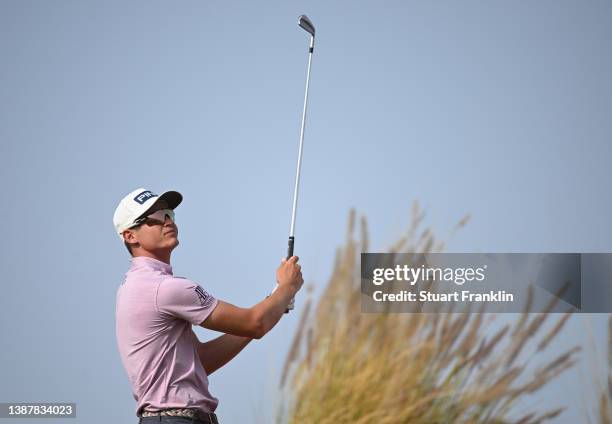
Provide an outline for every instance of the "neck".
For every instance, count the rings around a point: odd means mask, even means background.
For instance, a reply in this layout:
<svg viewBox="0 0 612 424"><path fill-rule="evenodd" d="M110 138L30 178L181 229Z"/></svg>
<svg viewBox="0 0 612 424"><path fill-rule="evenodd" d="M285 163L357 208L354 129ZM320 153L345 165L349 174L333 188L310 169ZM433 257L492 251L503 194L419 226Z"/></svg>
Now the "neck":
<svg viewBox="0 0 612 424"><path fill-rule="evenodd" d="M134 257L141 256L152 258L160 261L170 265L170 261L171 251L167 250L157 251L155 252L142 249L134 249Z"/></svg>

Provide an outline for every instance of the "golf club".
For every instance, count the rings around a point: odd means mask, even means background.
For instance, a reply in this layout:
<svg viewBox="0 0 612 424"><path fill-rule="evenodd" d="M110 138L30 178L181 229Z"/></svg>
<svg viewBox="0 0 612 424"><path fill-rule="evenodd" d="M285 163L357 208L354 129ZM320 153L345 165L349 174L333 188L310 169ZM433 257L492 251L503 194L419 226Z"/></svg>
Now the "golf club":
<svg viewBox="0 0 612 424"><path fill-rule="evenodd" d="M295 223L297 207L297 202L299 187L303 143L307 108L309 84L312 57L314 48L315 30L314 26L310 20L305 14L298 17L298 25L310 34L311 36L309 48L309 54L305 92L302 117L296 174L293 201L290 232L288 242L287 260L293 256L295 237ZM290 306L284 313L288 313L290 309L293 309L294 300L292 299Z"/></svg>

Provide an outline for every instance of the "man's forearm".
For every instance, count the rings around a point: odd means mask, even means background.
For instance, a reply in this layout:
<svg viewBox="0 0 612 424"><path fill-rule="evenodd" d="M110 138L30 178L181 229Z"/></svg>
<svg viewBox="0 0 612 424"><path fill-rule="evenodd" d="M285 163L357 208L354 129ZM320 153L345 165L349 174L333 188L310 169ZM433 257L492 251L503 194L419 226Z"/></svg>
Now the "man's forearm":
<svg viewBox="0 0 612 424"><path fill-rule="evenodd" d="M265 334L272 329L283 316L291 300L295 295L295 291L288 286L284 285L278 287L274 292L265 299L253 307L254 312L259 316L261 321L263 334Z"/></svg>
<svg viewBox="0 0 612 424"><path fill-rule="evenodd" d="M207 342L199 342L197 350L200 361L208 376L226 364L238 354L252 339L247 337L242 337L229 334L225 334Z"/></svg>

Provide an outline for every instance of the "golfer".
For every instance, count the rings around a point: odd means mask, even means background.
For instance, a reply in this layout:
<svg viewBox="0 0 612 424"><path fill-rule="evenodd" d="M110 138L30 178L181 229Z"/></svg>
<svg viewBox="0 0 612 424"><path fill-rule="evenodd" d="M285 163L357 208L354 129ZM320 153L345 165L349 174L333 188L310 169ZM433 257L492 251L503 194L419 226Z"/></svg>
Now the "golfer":
<svg viewBox="0 0 612 424"><path fill-rule="evenodd" d="M132 256L130 267L117 291L116 302L116 334L119 353L131 385L139 423L218 424L215 410L219 401L208 391L208 376L229 362L253 339L260 339L275 326L288 308L292 308L292 300L303 284L301 269L296 256L283 260L276 272L277 285L272 294L251 308L241 308L216 298L196 282L174 275L170 262L171 252L179 245L174 209L182 202L182 195L174 190L159 195L140 187L122 199L115 211L113 220L116 231ZM192 324L226 334L205 343L200 342L192 329Z"/></svg>

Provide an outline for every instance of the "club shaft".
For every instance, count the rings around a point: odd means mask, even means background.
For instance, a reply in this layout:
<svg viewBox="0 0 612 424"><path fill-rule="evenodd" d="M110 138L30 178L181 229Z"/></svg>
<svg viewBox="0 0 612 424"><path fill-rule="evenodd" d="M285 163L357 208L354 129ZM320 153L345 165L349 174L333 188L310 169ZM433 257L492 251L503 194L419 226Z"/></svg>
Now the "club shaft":
<svg viewBox="0 0 612 424"><path fill-rule="evenodd" d="M295 224L297 209L297 202L299 191L299 186L301 170L301 165L305 127L307 111L309 86L310 75L313 52L314 44L314 37L311 37L307 73L303 110L300 134L300 138L297 163L296 172L293 201L290 232L289 237L289 243L288 258L293 255L293 246L295 231Z"/></svg>
<svg viewBox="0 0 612 424"><path fill-rule="evenodd" d="M294 250L294 240L295 224L297 208L297 202L299 190L299 185L301 169L301 164L306 117L307 113L308 95L310 75L311 66L314 47L314 37L311 35L307 73L305 92L301 126L300 135L300 139L297 163L292 212L290 232L288 244L287 260L293 256ZM289 314L289 308L284 312Z"/></svg>

